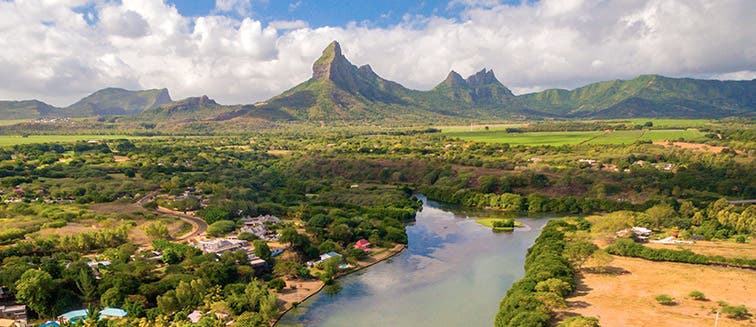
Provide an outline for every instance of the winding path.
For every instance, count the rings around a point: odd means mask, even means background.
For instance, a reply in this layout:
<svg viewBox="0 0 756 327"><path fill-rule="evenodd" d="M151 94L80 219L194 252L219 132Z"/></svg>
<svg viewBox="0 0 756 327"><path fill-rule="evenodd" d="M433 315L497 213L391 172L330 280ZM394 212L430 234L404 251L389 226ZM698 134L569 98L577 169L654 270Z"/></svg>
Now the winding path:
<svg viewBox="0 0 756 327"><path fill-rule="evenodd" d="M188 233L180 237L176 237L173 239L178 241L187 239L194 236L198 236L203 234L208 229L208 225L203 219L177 211L171 210L170 209L158 206L154 211L161 213L175 216L183 220L188 222L194 226L192 230Z"/></svg>
<svg viewBox="0 0 756 327"><path fill-rule="evenodd" d="M206 232L208 225L203 219L177 211L171 210L170 209L158 206L153 210L159 213L175 216L189 223L193 226L192 230L182 236L174 238L174 240L179 241L188 239L188 238L201 235ZM150 192L136 202L136 204L142 207L148 202L152 201L159 194L160 190L155 190Z"/></svg>

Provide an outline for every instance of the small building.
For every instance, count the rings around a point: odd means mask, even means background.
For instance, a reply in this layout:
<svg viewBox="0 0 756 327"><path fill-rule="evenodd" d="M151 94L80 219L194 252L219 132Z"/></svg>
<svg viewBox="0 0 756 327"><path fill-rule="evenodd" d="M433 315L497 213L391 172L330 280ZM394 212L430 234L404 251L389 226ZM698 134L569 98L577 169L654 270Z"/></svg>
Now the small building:
<svg viewBox="0 0 756 327"><path fill-rule="evenodd" d="M18 325L15 320L11 319L0 318L0 327L18 327Z"/></svg>
<svg viewBox="0 0 756 327"><path fill-rule="evenodd" d="M364 239L360 239L355 243L354 248L360 249L367 252L367 251L371 251L370 250L371 243L368 241Z"/></svg>
<svg viewBox="0 0 756 327"><path fill-rule="evenodd" d="M652 230L643 227L639 227L635 226L637 227L632 227L631 231L636 235L639 236L647 236L651 234Z"/></svg>
<svg viewBox="0 0 756 327"><path fill-rule="evenodd" d="M4 305L0 306L0 318L4 318L16 320L27 320L27 310L26 305L17 304L16 305L14 301L13 305Z"/></svg>
<svg viewBox="0 0 756 327"><path fill-rule="evenodd" d="M61 322L74 324L79 321L82 320L86 319L86 318L88 314L88 310L86 309L80 309L82 310L78 310L70 311L59 316L58 315L58 320Z"/></svg>
<svg viewBox="0 0 756 327"><path fill-rule="evenodd" d="M117 319L125 317L127 314L127 312L121 308L105 307L104 309L100 311L99 315L99 319Z"/></svg>
<svg viewBox="0 0 756 327"><path fill-rule="evenodd" d="M87 265L91 268L95 268L101 266L110 266L112 262L108 261L93 261L91 262L87 262Z"/></svg>
<svg viewBox="0 0 756 327"><path fill-rule="evenodd" d="M267 266L267 262L263 259L259 257L257 257L254 253L250 252L248 252L248 258L250 266L254 267L255 268L263 267Z"/></svg>
<svg viewBox="0 0 756 327"><path fill-rule="evenodd" d="M320 255L320 259L316 261L309 261L306 263L308 267L312 267L316 264L323 262L331 258L336 257L341 257L341 255L335 252L332 251L327 253Z"/></svg>
<svg viewBox="0 0 756 327"><path fill-rule="evenodd" d="M248 241L237 239L229 239L222 238L218 239L214 239L205 241L200 241L194 245L205 253L213 253L219 255L226 252L233 251L240 249L248 245Z"/></svg>
<svg viewBox="0 0 756 327"><path fill-rule="evenodd" d="M332 251L324 254L322 254L320 256L320 260L317 262L322 262L329 259L333 257L341 257L341 255L335 252Z"/></svg>
<svg viewBox="0 0 756 327"><path fill-rule="evenodd" d="M249 217L243 218L241 221L244 226L240 227L240 232L251 233L264 240L275 240L278 238L277 235L271 233L266 225L277 224L281 224L282 222L278 217L270 215L262 215L253 218Z"/></svg>

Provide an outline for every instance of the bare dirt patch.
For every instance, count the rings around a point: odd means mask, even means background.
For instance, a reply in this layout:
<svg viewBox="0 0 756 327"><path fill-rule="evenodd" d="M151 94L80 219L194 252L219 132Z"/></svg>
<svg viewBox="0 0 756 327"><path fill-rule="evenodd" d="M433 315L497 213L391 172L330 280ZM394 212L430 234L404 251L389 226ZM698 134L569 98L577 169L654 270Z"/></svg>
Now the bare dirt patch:
<svg viewBox="0 0 756 327"><path fill-rule="evenodd" d="M319 280L307 280L285 279L287 286L278 293L278 300L283 301L284 303L284 309L290 309L295 302L300 303L320 290L325 284Z"/></svg>
<svg viewBox="0 0 756 327"><path fill-rule="evenodd" d="M707 152L714 153L720 153L726 147L698 143L682 142L673 142L671 143L663 141L652 142L654 144L661 145L670 148L676 148L687 149L697 151ZM736 152L741 153L740 150Z"/></svg>
<svg viewBox="0 0 756 327"><path fill-rule="evenodd" d="M619 274L580 273L582 279L574 296L567 298L570 313L599 317L601 326L714 326L715 316L710 310L718 306L716 301L725 301L732 305L745 305L752 314L756 308L756 271L743 269L664 262L653 262L635 258L615 257L611 265ZM754 320L734 320L720 315L719 326L754 326ZM657 303L654 297L661 294L666 294L676 299L677 305L667 306ZM692 290L703 292L709 301L697 301L687 297Z"/></svg>
<svg viewBox="0 0 756 327"><path fill-rule="evenodd" d="M96 223L92 222L72 222L61 228L46 228L42 229L38 232L40 236L45 237L55 235L65 236L74 235L87 232L93 232L98 230L99 228Z"/></svg>

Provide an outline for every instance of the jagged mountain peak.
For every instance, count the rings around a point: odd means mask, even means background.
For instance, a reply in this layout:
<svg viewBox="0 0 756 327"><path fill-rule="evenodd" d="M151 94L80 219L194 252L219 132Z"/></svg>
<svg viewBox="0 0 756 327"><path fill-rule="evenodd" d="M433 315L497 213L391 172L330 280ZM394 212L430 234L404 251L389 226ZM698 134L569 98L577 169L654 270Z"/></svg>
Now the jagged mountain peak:
<svg viewBox="0 0 756 327"><path fill-rule="evenodd" d="M497 84L501 85L501 84L496 77L492 69L488 70L484 68L480 71L468 77L465 81L471 86L478 86L492 84Z"/></svg>
<svg viewBox="0 0 756 327"><path fill-rule="evenodd" d="M313 65L313 79L333 79L338 74L350 69L354 66L343 56L340 45L337 41L332 41L323 51L321 56Z"/></svg>
<svg viewBox="0 0 756 327"><path fill-rule="evenodd" d="M463 87L467 86L467 82L460 74L453 70L451 70L444 81L441 84L452 88Z"/></svg>

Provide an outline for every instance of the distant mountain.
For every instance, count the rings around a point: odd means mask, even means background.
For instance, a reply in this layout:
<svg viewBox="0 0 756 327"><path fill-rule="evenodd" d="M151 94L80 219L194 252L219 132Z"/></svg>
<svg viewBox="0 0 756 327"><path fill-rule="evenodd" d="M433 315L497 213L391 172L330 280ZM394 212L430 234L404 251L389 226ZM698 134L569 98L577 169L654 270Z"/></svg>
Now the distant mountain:
<svg viewBox="0 0 756 327"><path fill-rule="evenodd" d="M377 119L402 116L415 117L433 115L424 108L415 104L412 95L416 92L408 89L395 82L384 79L377 75L369 65L358 67L350 63L342 54L340 45L334 41L323 51L322 55L313 65L313 73L310 79L259 105L263 110L279 110L287 113L293 118L303 120L336 120Z"/></svg>
<svg viewBox="0 0 756 327"><path fill-rule="evenodd" d="M235 119L242 120L250 118L268 120L290 120L293 118L285 113L275 110L265 110L253 105L233 105L229 106L219 104L206 96L192 97L163 104L155 108L149 109L133 118L139 120L161 122L179 122L184 123L198 121L223 121Z"/></svg>
<svg viewBox="0 0 756 327"><path fill-rule="evenodd" d="M0 101L0 117L5 120L26 119L36 119L45 116L54 115L59 108L58 108L37 100L24 100L22 101Z"/></svg>
<svg viewBox="0 0 756 327"><path fill-rule="evenodd" d="M152 120L186 121L205 120L214 118L224 112L223 107L213 100L204 95L200 97L192 97L181 100L165 103L153 108L150 108L142 112L138 117L142 119Z"/></svg>
<svg viewBox="0 0 756 327"><path fill-rule="evenodd" d="M484 69L464 80L457 72L452 71L448 74L447 78L433 89L429 92L437 93L445 97L451 101L464 103L475 106L480 106L489 107L506 105L512 102L515 96L511 91L498 81L494 74L493 70L488 70Z"/></svg>
<svg viewBox="0 0 756 327"><path fill-rule="evenodd" d="M526 118L587 119L626 118L636 117L713 118L732 116L754 116L756 112L756 80L744 81L723 81L643 75L630 80L618 80L594 83L573 90L555 89L516 96L498 80L492 70L484 69L466 78L453 71L433 89L426 91L411 90L395 82L380 77L369 65L355 66L343 55L340 44L336 40L326 47L312 67L312 78L266 101L254 104L223 106L205 96L172 101L166 89L131 91L115 88L107 88L96 92L65 108L57 108L36 100L22 101L0 101L0 113L4 119L35 118L54 115L75 116L118 115L137 115L126 120L141 120L157 122L233 121L243 125L245 120L259 121L385 121L422 122L441 119L450 121L461 118L484 119Z"/></svg>
<svg viewBox="0 0 756 327"><path fill-rule="evenodd" d="M117 88L105 88L94 93L63 109L63 113L68 116L76 116L80 117L85 116L130 115L141 113L146 110L168 103L172 101L167 89L156 89L137 91L133 91Z"/></svg>
<svg viewBox="0 0 756 327"><path fill-rule="evenodd" d="M521 101L520 106L534 111L552 114L568 118L600 118L659 117L700 118L712 118L736 115L752 115L756 109L756 80L746 81L733 81L701 80L686 78L670 78L657 75L643 75L631 80L618 80L595 83L572 90L554 89L523 95L516 97Z"/></svg>

